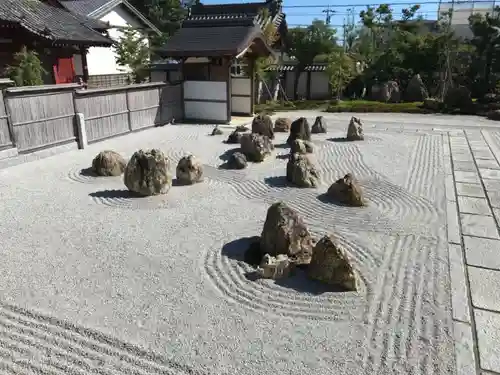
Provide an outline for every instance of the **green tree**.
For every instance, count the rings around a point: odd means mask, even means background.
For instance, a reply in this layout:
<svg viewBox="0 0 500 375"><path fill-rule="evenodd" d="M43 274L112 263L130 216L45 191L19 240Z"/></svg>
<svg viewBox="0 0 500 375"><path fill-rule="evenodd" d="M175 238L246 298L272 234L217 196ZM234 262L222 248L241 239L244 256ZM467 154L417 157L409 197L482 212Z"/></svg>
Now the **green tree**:
<svg viewBox="0 0 500 375"><path fill-rule="evenodd" d="M329 55L337 47L336 30L331 28L320 20L314 20L310 26L306 28L294 28L289 31L289 49L288 54L298 62L296 69L297 73L294 82L294 94L296 100L298 97L298 85L300 73L306 66L313 63L318 56L323 55Z"/></svg>
<svg viewBox="0 0 500 375"><path fill-rule="evenodd" d="M149 51L150 51L146 41L142 35L131 28L127 28L123 30L123 34L115 46L117 64L128 67L131 69L134 82L137 83L143 82L147 75L147 68L150 56Z"/></svg>
<svg viewBox="0 0 500 375"><path fill-rule="evenodd" d="M497 6L491 14L487 13L486 15L474 14L469 18L469 25L473 35L471 42L475 49L474 54L474 62L473 67L475 75L478 80L480 85L483 89L482 95L495 87L491 79L492 73L499 71L500 55L500 7Z"/></svg>
<svg viewBox="0 0 500 375"><path fill-rule="evenodd" d="M19 52L15 53L14 58L14 63L6 68L5 74L12 80L15 82L16 86L32 86L43 85L44 82L43 77L47 72L42 66L42 64L38 56L38 53L32 50L28 50L26 46L23 46Z"/></svg>
<svg viewBox="0 0 500 375"><path fill-rule="evenodd" d="M149 20L161 31L162 35L152 34L150 38L153 46L157 47L163 45L169 37L173 35L180 27L182 22L187 16L189 8L194 5L199 4L199 0L192 0L184 4L181 0L134 0L133 5L146 15Z"/></svg>
<svg viewBox="0 0 500 375"><path fill-rule="evenodd" d="M356 66L356 60L343 50L339 49L336 51L331 53L328 57L327 62L326 72L329 79L330 86L332 91L332 95L336 95L337 98L340 99L341 93L345 90L347 86L357 75Z"/></svg>

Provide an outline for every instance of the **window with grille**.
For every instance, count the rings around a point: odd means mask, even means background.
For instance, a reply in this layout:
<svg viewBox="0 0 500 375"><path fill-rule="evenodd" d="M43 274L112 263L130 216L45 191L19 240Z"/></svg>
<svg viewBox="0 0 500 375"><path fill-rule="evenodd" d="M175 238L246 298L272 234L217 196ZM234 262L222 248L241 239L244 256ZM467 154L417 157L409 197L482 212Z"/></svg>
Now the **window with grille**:
<svg viewBox="0 0 500 375"><path fill-rule="evenodd" d="M232 61L231 70L231 76L236 77L245 77L247 76L246 71L247 64L240 60L236 59Z"/></svg>

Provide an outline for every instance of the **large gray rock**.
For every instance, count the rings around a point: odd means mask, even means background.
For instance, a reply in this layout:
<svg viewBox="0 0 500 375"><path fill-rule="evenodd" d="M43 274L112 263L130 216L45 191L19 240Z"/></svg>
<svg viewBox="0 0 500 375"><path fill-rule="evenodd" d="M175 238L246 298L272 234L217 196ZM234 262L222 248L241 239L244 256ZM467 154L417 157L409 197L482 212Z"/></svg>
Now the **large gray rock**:
<svg viewBox="0 0 500 375"><path fill-rule="evenodd" d="M260 240L260 249L262 254L268 254L274 257L280 254L286 255L296 264L309 264L314 242L304 222L293 209L289 207L283 202L277 202L270 206L267 212L266 218Z"/></svg>
<svg viewBox="0 0 500 375"><path fill-rule="evenodd" d="M390 81L383 83L377 83L372 86L371 92L373 100L384 102L391 102L395 103L400 101L400 89L398 83L394 81Z"/></svg>
<svg viewBox="0 0 500 375"><path fill-rule="evenodd" d="M299 139L309 141L311 140L311 133L309 124L306 118L302 117L292 122L290 129L290 134L287 140L287 144L290 146L295 139Z"/></svg>
<svg viewBox="0 0 500 375"><path fill-rule="evenodd" d="M123 157L118 153L114 151L109 150L105 150L100 152L92 161L92 170L96 175L101 176L120 176L124 171L127 163Z"/></svg>
<svg viewBox="0 0 500 375"><path fill-rule="evenodd" d="M314 279L333 286L338 286L348 291L357 291L357 280L352 266L345 252L331 234L330 236L324 236L316 245L313 249L312 258L307 271L310 278Z"/></svg>
<svg viewBox="0 0 500 375"><path fill-rule="evenodd" d="M409 102L421 102L428 98L428 92L422 79L420 75L416 73L409 82L404 95L405 100Z"/></svg>
<svg viewBox="0 0 500 375"><path fill-rule="evenodd" d="M366 201L364 198L361 188L351 174L348 173L342 178L338 180L330 186L327 192L327 195L337 202L347 205L357 207L366 205Z"/></svg>
<svg viewBox="0 0 500 375"><path fill-rule="evenodd" d="M236 152L230 155L228 162L227 160L227 168L230 169L243 169L247 167L247 159L245 155L240 152Z"/></svg>
<svg viewBox="0 0 500 375"><path fill-rule="evenodd" d="M346 139L349 141L353 141L364 140L363 126L360 119L355 117L351 117L350 124L349 122Z"/></svg>
<svg viewBox="0 0 500 375"><path fill-rule="evenodd" d="M327 133L327 127L325 118L322 116L317 116L313 125L311 129L311 133L316 134L323 133Z"/></svg>
<svg viewBox="0 0 500 375"><path fill-rule="evenodd" d="M500 110L492 110L487 113L487 118L494 121L500 121Z"/></svg>
<svg viewBox="0 0 500 375"><path fill-rule="evenodd" d="M147 196L165 194L169 191L172 181L169 171L170 165L169 161L161 151L157 149L149 150L137 150L132 156L126 167L124 174L124 182L126 187L131 191L143 196Z"/></svg>
<svg viewBox="0 0 500 375"><path fill-rule="evenodd" d="M291 125L291 120L288 118L279 118L275 121L274 130L276 132L289 132Z"/></svg>
<svg viewBox="0 0 500 375"><path fill-rule="evenodd" d="M294 154L290 154L286 169L286 178L288 182L299 187L309 188L318 186L319 180L319 173L314 165L306 155L296 153Z"/></svg>
<svg viewBox="0 0 500 375"><path fill-rule="evenodd" d="M176 168L176 175L177 181L181 184L188 185L197 183L202 181L203 173L203 167L200 161L196 159L193 155L189 155L183 157L180 159Z"/></svg>
<svg viewBox="0 0 500 375"><path fill-rule="evenodd" d="M261 135L254 133L249 134L242 134L240 141L241 151L246 157L248 161L257 162L262 162L271 152L274 148L270 140L267 136Z"/></svg>
<svg viewBox="0 0 500 375"><path fill-rule="evenodd" d="M473 103L470 90L464 86L455 86L457 87L452 87L448 89L445 95L444 100L444 104L446 108L453 109L466 109L464 110L470 109L473 105Z"/></svg>
<svg viewBox="0 0 500 375"><path fill-rule="evenodd" d="M255 116L252 122L252 133L259 134L265 136L266 136L270 139L274 139L273 123L271 117L268 115L261 114L256 116Z"/></svg>
<svg viewBox="0 0 500 375"><path fill-rule="evenodd" d="M274 279L278 279L285 278L289 276L292 270L294 264L289 260L288 256L283 254L279 254L275 257L265 254L257 270L258 275L263 278Z"/></svg>

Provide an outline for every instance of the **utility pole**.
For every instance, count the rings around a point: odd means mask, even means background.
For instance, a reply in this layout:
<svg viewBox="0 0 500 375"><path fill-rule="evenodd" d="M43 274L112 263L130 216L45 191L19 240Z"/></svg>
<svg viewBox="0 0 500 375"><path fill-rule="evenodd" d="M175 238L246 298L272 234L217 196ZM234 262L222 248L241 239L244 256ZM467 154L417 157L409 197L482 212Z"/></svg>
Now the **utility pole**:
<svg viewBox="0 0 500 375"><path fill-rule="evenodd" d="M331 21L331 17L336 11L332 9L330 9L330 5L328 5L327 8L322 11L324 13L326 13L326 17L325 21L326 25L330 25Z"/></svg>

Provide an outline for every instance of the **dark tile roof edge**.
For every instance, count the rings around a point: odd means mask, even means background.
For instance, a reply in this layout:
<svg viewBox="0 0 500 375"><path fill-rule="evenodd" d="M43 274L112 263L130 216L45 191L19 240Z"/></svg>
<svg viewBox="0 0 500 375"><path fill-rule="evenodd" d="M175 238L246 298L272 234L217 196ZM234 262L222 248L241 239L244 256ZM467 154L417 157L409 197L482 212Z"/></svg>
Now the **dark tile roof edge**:
<svg viewBox="0 0 500 375"><path fill-rule="evenodd" d="M131 11L131 13L135 15L141 22L158 35L161 35L161 31L153 24L138 10L127 0L110 0L110 1L87 15L89 17L95 18L99 18L104 15L109 11L110 11L117 6L121 4Z"/></svg>

